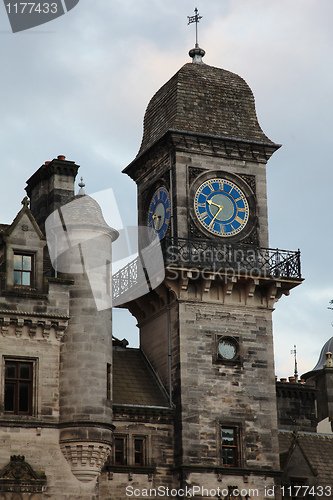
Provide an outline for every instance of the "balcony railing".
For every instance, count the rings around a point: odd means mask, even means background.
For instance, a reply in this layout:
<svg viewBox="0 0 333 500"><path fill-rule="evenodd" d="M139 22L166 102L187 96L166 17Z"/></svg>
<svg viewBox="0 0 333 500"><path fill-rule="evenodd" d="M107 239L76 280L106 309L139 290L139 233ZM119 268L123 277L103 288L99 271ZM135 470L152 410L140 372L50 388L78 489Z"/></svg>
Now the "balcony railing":
<svg viewBox="0 0 333 500"><path fill-rule="evenodd" d="M210 269L214 272L238 271L240 273L245 272L254 275L278 278L301 278L300 251L288 251L286 250L236 246L228 244L221 244L208 240L193 240L177 238L169 239L161 241L165 263L172 265L179 265Z"/></svg>
<svg viewBox="0 0 333 500"><path fill-rule="evenodd" d="M159 256L162 249L164 268L190 268L200 271L249 277L258 277L280 279L301 279L300 251L289 251L285 250L237 246L217 243L210 240L193 240L177 238L166 238L161 241L161 248L152 246L143 258L138 257L113 275L113 298L115 306L123 302L123 298L144 295L152 287L152 281L161 282L161 260ZM149 266L145 265L149 261Z"/></svg>

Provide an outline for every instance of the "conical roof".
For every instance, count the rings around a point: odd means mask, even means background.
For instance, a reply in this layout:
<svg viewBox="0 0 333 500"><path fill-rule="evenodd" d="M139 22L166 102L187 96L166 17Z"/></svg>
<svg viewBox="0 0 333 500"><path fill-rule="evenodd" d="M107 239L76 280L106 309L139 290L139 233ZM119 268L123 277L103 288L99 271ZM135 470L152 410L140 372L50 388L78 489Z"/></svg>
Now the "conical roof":
<svg viewBox="0 0 333 500"><path fill-rule="evenodd" d="M317 372L323 369L324 365L326 365L327 360L326 357L326 353L329 352L333 353L333 337L331 337L324 345L322 349L317 363L315 367L310 371L301 376L306 379L312 376Z"/></svg>
<svg viewBox="0 0 333 500"><path fill-rule="evenodd" d="M187 63L154 95L149 104L145 113L143 139L138 155L142 154L170 130L176 130L253 142L258 142L273 145L275 144L264 134L258 122L253 94L247 83L239 76L229 71L204 64Z"/></svg>
<svg viewBox="0 0 333 500"><path fill-rule="evenodd" d="M66 223L72 225L78 225L83 223L87 225L97 226L105 228L109 228L109 227L104 218L101 208L98 203L98 202L88 195L84 194L78 194L69 199L61 208L63 213L66 218Z"/></svg>
<svg viewBox="0 0 333 500"><path fill-rule="evenodd" d="M320 354L319 359L316 365L313 369L312 371L314 371L321 370L324 366L325 365L327 360L325 355L326 355L327 352L333 352L333 337L331 337L324 345L322 349Z"/></svg>

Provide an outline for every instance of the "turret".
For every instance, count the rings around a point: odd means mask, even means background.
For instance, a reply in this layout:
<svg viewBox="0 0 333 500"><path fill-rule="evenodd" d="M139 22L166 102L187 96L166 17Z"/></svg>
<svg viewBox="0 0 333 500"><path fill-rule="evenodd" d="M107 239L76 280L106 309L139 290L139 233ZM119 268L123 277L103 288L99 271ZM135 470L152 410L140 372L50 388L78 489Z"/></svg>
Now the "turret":
<svg viewBox="0 0 333 500"><path fill-rule="evenodd" d="M59 439L61 450L71 465L72 473L81 481L85 482L96 479L111 449L112 441L111 367L112 361L111 300L111 244L118 234L106 224L99 206L91 197L83 194L74 197L66 204L48 218L45 224L51 259L60 276L73 279L74 283L70 290L70 317L69 324L64 336L60 358L60 430Z"/></svg>

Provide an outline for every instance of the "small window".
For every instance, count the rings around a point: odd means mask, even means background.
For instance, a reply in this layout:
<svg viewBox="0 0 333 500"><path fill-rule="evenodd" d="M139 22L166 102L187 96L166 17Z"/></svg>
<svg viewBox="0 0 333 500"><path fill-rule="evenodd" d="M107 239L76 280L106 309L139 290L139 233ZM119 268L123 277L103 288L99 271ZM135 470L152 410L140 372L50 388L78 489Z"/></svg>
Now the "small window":
<svg viewBox="0 0 333 500"><path fill-rule="evenodd" d="M135 438L134 441L134 464L137 466L143 466L145 462L144 457L144 446L145 440L142 438Z"/></svg>
<svg viewBox="0 0 333 500"><path fill-rule="evenodd" d="M4 409L5 413L10 413L16 415L32 415L33 383L33 363L25 361L15 361L5 360L5 386Z"/></svg>
<svg viewBox="0 0 333 500"><path fill-rule="evenodd" d="M226 427L222 426L222 462L223 466L230 467L238 467L238 456L237 433L237 429L232 427Z"/></svg>
<svg viewBox="0 0 333 500"><path fill-rule="evenodd" d="M116 437L114 441L114 464L117 465L126 465L126 441L124 437Z"/></svg>
<svg viewBox="0 0 333 500"><path fill-rule="evenodd" d="M111 368L111 364L109 363L107 363L107 399L110 400L111 400Z"/></svg>
<svg viewBox="0 0 333 500"><path fill-rule="evenodd" d="M33 279L32 281L33 273L33 257L30 255L14 254L14 285L19 286L29 286L29 287L33 286Z"/></svg>
<svg viewBox="0 0 333 500"><path fill-rule="evenodd" d="M304 499L306 498L305 494L306 490L306 486L305 488L306 481L301 479L296 479L298 480L292 480L291 483L291 500Z"/></svg>

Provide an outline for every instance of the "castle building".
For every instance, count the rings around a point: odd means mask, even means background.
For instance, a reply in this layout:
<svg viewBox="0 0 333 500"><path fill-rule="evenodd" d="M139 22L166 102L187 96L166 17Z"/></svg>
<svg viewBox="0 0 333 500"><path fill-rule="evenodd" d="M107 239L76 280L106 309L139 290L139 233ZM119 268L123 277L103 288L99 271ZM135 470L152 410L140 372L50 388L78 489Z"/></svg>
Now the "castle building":
<svg viewBox="0 0 333 500"><path fill-rule="evenodd" d="M300 380L276 381L274 372L272 314L276 301L302 282L299 252L269 249L266 183L266 163L279 146L265 135L258 122L252 90L239 75L203 63L204 52L198 45L189 52L193 62L185 64L152 98L146 110L142 143L136 158L123 170L138 184L138 225L149 228L141 249L150 244L152 235L160 241L164 259L164 278L154 287L152 274L144 273L149 291L140 295L136 270L142 256L110 277L112 245L119 234L107 225L98 204L81 190L76 196L73 189L79 166L62 156L44 164L27 180L27 196L12 224L0 224L0 331L1 335L0 410L0 498L7 499L122 500L126 498L178 498L265 499L330 497L333 486L333 435L329 426L321 432L319 423L333 421L333 395L332 338L325 346L316 367ZM111 295L114 303L125 308L136 318L140 333L140 349L129 348L117 331L112 338Z"/></svg>

